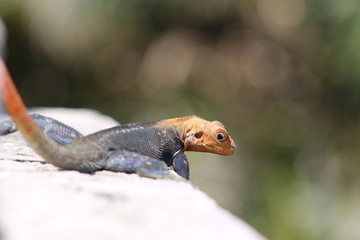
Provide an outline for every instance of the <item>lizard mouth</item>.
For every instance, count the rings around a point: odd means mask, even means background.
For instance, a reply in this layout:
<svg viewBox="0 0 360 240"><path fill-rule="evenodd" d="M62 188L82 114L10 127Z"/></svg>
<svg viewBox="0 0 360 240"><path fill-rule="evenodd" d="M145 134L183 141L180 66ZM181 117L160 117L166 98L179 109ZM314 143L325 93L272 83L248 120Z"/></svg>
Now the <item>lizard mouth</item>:
<svg viewBox="0 0 360 240"><path fill-rule="evenodd" d="M217 147L213 144L205 144L203 145L206 150L206 152L209 152L222 155L232 155L235 151L237 147L236 146L234 142L232 142L229 148Z"/></svg>
<svg viewBox="0 0 360 240"><path fill-rule="evenodd" d="M235 152L236 148L231 148L227 151L226 152L225 150L223 155L231 155Z"/></svg>

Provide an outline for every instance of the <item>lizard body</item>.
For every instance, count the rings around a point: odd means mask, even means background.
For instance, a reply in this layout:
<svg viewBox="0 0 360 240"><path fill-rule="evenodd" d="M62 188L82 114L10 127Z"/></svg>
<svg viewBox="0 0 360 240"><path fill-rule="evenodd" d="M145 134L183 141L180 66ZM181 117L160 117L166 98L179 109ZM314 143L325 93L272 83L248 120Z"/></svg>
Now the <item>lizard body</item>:
<svg viewBox="0 0 360 240"><path fill-rule="evenodd" d="M119 172L137 173L147 177L177 179L177 175L171 172L168 167L173 166L175 171L183 178L189 179L189 167L184 151L192 151L207 152L225 155L232 154L236 148L235 144L221 123L217 121L210 122L195 116L177 118L141 123L126 124L103 130L83 137L79 132L51 118L35 114L30 116L27 112L26 108L2 60L0 60L0 87L6 107L13 120L0 123L0 134L7 134L18 129L22 134L29 145L48 162L62 169L75 170L82 172L93 172L99 170L107 170Z"/></svg>

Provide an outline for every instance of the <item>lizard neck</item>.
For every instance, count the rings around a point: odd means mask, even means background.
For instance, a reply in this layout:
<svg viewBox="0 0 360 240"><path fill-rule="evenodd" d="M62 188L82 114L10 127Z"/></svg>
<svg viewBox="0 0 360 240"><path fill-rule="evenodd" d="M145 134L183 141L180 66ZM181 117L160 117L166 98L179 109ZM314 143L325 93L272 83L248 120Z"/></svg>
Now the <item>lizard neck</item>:
<svg viewBox="0 0 360 240"><path fill-rule="evenodd" d="M164 127L170 128L174 130L178 133L179 137L182 142L184 147L184 151L210 152L214 152L214 150L210 148L204 148L206 143L202 143L196 140L196 133L206 133L205 135L209 134L208 127L210 122L196 116L193 115L189 116L162 120L160 124Z"/></svg>
<svg viewBox="0 0 360 240"><path fill-rule="evenodd" d="M191 130L191 128L193 128L194 123L202 119L196 116L191 115L193 116L188 116L184 117L167 119L163 120L160 121L160 127L168 128L172 128L173 129L178 133L181 140L184 141L185 141L186 135L187 132Z"/></svg>

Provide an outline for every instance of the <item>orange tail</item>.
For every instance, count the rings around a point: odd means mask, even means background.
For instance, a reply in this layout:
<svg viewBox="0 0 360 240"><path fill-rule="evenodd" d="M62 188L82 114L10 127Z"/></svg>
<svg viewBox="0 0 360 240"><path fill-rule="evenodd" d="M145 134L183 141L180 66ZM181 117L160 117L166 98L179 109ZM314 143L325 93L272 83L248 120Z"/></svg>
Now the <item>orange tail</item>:
<svg viewBox="0 0 360 240"><path fill-rule="evenodd" d="M66 146L60 145L45 135L28 114L25 106L16 88L4 63L0 57L0 89L7 109L18 129L22 134L29 145L41 156L48 162L63 169L70 169L85 172L91 172L100 169L103 163L103 153L85 142L84 144L69 144Z"/></svg>
<svg viewBox="0 0 360 240"><path fill-rule="evenodd" d="M26 140L30 141L36 136L40 133L42 135L41 131L28 114L25 106L20 96L6 67L2 59L0 57L0 88L3 95L4 102L7 109L16 124L18 129L23 135Z"/></svg>

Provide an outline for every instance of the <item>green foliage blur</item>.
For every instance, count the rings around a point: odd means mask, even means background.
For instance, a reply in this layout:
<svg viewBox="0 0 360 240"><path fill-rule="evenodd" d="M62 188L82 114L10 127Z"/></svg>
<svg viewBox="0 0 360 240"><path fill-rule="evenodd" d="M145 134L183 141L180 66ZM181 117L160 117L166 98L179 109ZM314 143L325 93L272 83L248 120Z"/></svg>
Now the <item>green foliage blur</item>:
<svg viewBox="0 0 360 240"><path fill-rule="evenodd" d="M195 114L209 120L219 120L224 124L238 145L237 153L230 157L190 152L192 181L226 208L246 221L270 239L314 240L321 239L360 239L360 230L357 225L360 221L360 115L360 2L353 0L342 1L330 0L195 0L191 1L171 0L65 0L59 1L37 0L0 0L0 15L7 30L7 45L2 53L28 106L74 107L96 109L115 118L121 123L143 121Z"/></svg>

